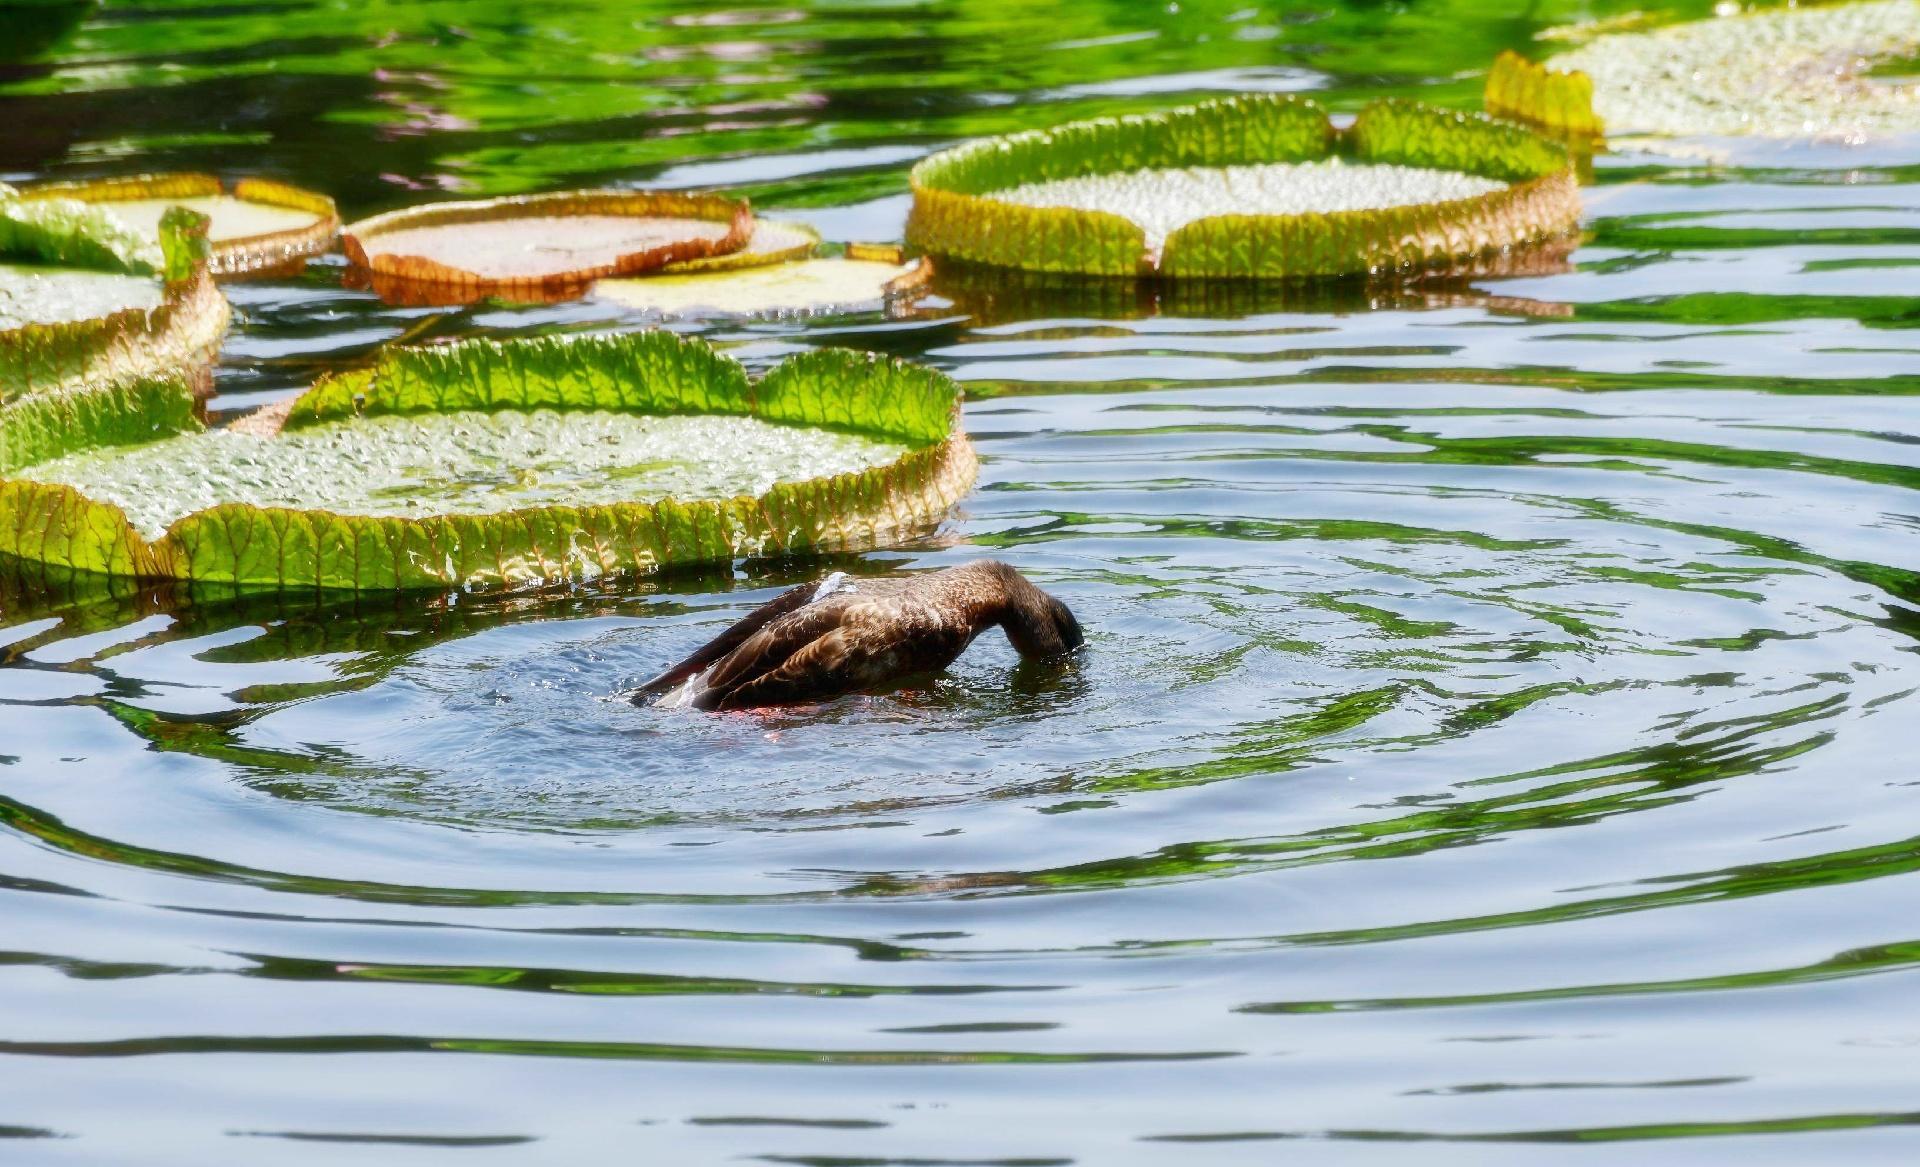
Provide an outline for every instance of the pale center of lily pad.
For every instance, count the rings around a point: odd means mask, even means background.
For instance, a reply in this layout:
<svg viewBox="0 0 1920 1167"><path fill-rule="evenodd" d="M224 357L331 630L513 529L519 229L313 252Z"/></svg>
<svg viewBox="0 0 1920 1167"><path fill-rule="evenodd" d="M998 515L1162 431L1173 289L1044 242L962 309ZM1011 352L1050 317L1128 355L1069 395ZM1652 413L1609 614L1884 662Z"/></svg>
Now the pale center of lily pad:
<svg viewBox="0 0 1920 1167"><path fill-rule="evenodd" d="M1187 224L1219 215L1283 215L1376 209L1479 197L1506 188L1504 182L1460 172L1382 164L1357 163L1332 158L1313 162L1146 170L1031 183L991 193L990 198L1033 207L1060 207L1117 214L1138 224L1145 232L1147 253L1157 259L1170 235Z"/></svg>
<svg viewBox="0 0 1920 1167"><path fill-rule="evenodd" d="M877 305L886 299L889 284L911 271L909 266L839 258L823 258L740 270L603 280L595 284L595 293L631 308L670 315L743 314L819 311Z"/></svg>
<svg viewBox="0 0 1920 1167"><path fill-rule="evenodd" d="M243 200L227 195L184 198L157 198L98 202L94 204L142 235L158 239L160 221L167 209L174 206L183 206L210 217L208 239L215 243L248 238L284 231L306 229L320 221L321 216L312 212Z"/></svg>
<svg viewBox="0 0 1920 1167"><path fill-rule="evenodd" d="M415 517L448 514L489 514L530 507L710 499L761 494L775 484L855 471L891 462L904 454L905 446L832 431L773 424L749 417L716 415L670 416L540 410L371 417L287 431L273 438L221 431L182 435L145 445L91 450L18 471L18 478L73 486L94 499L120 506L143 537L156 540L176 519L222 503L321 510L348 515Z"/></svg>
<svg viewBox="0 0 1920 1167"><path fill-rule="evenodd" d="M153 309L162 303L161 287L154 280L142 277L86 270L26 265L0 264L0 329L16 328L29 324L67 323L103 317L128 308Z"/></svg>
<svg viewBox="0 0 1920 1167"><path fill-rule="evenodd" d="M1606 35L1550 62L1555 69L1584 71L1594 80L1594 108L1611 133L1849 139L1920 130L1920 85L1869 77L1872 66L1920 52L1920 1L1880 0L1868 3L1768 10L1676 25L1649 32Z"/></svg>
<svg viewBox="0 0 1920 1167"><path fill-rule="evenodd" d="M721 241L730 230L727 223L686 218L601 215L514 218L396 229L360 238L369 257L383 255L419 257L490 279L505 280L549 277L611 265L623 257L688 240Z"/></svg>

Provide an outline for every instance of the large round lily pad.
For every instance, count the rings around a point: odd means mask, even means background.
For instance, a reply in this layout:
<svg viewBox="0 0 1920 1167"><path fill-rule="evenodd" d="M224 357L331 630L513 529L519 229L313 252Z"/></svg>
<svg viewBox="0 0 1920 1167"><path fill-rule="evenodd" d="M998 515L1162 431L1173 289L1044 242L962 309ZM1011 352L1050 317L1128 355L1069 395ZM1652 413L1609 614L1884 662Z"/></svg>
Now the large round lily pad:
<svg viewBox="0 0 1920 1167"><path fill-rule="evenodd" d="M150 248L97 209L73 200L17 200L0 188L0 404L35 393L76 390L118 379L172 373L198 381L211 363L229 319L229 307L209 275L204 217L183 209L171 213L160 232L160 246Z"/></svg>
<svg viewBox="0 0 1920 1167"><path fill-rule="evenodd" d="M543 299L578 293L596 279L654 271L675 263L727 255L749 246L755 227L747 202L711 195L602 189L429 205L387 213L347 226L342 240L350 261L372 273L383 297L393 284L418 285L411 290L396 286L394 298L417 300L438 297L456 301L496 295Z"/></svg>
<svg viewBox="0 0 1920 1167"><path fill-rule="evenodd" d="M1876 67L1910 58L1920 51L1920 4L1912 0L1872 0L1861 3L1761 9L1641 31L1601 33L1543 65L1504 53L1489 73L1485 99L1489 111L1544 126L1588 134L1855 141L1876 136L1920 132L1920 84L1873 76Z"/></svg>
<svg viewBox="0 0 1920 1167"><path fill-rule="evenodd" d="M215 276L245 274L283 267L329 248L340 225L332 200L323 195L270 180L245 177L228 189L218 178L203 174L165 174L36 185L22 190L21 195L29 200L72 199L91 204L139 236L157 241L160 219L168 208L179 205L209 216L210 268Z"/></svg>
<svg viewBox="0 0 1920 1167"><path fill-rule="evenodd" d="M970 143L924 159L912 172L914 202L906 233L910 245L970 262L1038 271L1100 275L1241 278L1338 277L1444 265L1563 234L1575 227L1579 210L1578 188L1565 149L1519 127L1398 100L1375 101L1343 132L1311 100L1252 94L1152 115L1098 119Z"/></svg>
<svg viewBox="0 0 1920 1167"><path fill-rule="evenodd" d="M904 539L936 523L973 481L974 451L957 425L959 392L951 380L923 367L837 349L795 356L758 380L703 342L662 331L619 336L471 343L385 352L373 368L323 379L293 404L278 435L203 431L185 393L163 381L137 382L98 396L23 400L0 448L0 554L96 574L303 588L375 589L513 586L799 550L868 547Z"/></svg>

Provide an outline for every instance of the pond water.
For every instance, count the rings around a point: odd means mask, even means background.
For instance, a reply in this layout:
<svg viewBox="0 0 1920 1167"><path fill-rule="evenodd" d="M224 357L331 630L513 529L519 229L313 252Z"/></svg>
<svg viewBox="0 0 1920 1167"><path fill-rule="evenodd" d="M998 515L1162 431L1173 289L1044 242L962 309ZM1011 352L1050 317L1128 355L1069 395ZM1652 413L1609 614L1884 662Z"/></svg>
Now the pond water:
<svg viewBox="0 0 1920 1167"><path fill-rule="evenodd" d="M909 549L511 597L244 598L9 577L0 598L0 1161L27 1164L385 1163L1240 1164L1910 1163L1919 1151L1920 779L1908 753L1920 686L1920 145L1858 146L1767 145L1723 159L1600 158L1579 250L1530 258L1510 275L1374 290L1188 293L947 280L914 313L688 325L759 368L807 346L856 345L925 360L964 381L983 478L949 528ZM1511 17L1466 4L796 0L766 7L443 0L406 6L146 0L29 34L49 55L0 62L0 179L179 169L258 170L333 192L350 218L424 199L605 183L729 187L836 240L899 238L911 160L966 137L1240 89L1316 91L1338 112L1385 92L1473 105L1485 63L1553 22L1637 6L1544 0ZM1068 667L1024 667L994 639L927 686L779 714L710 716L632 708L621 694L783 587L823 574L916 571L1001 556L1073 604L1090 644ZM217 377L219 411L272 402L392 341L642 326L613 303L395 308L344 285L337 256L294 278L228 285L241 317Z"/></svg>

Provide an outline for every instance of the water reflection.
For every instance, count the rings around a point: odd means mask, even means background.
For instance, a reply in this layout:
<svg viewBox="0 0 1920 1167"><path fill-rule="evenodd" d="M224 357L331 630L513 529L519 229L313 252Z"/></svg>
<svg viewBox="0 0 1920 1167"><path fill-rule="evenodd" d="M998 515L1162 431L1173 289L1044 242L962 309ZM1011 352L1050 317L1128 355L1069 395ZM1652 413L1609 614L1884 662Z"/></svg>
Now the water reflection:
<svg viewBox="0 0 1920 1167"><path fill-rule="evenodd" d="M1 1139L99 1162L336 1161L343 1145L531 1162L632 1153L678 1162L1261 1162L1305 1140L1316 1163L1637 1161L1900 1162L1912 1157L1911 894L1920 848L1907 748L1920 620L1915 392L1914 167L1892 149L1707 163L1622 154L1597 159L1589 238L1573 255L1387 288L1034 286L951 271L915 314L682 323L760 368L809 345L852 344L930 361L966 382L983 484L937 541L829 564L769 563L519 596L269 597L0 573ZM584 7L537 15L477 0L420 7L107 7L49 60L7 75L0 166L31 171L260 167L340 193L352 215L416 197L381 176L453 176L485 194L596 182L736 185L841 239L897 237L906 162L955 137L1152 104L1216 85L1315 86L1338 109L1381 91L1466 96L1486 59L1573 11L1555 3L1497 22L1455 3L1283 10L1241 5ZM632 707L623 692L781 588L830 568L876 574L931 570L985 553L1008 559L1074 605L1092 641L1072 668L1030 671L990 640L929 686L763 717L692 718ZM405 307L343 285L340 261L228 288L243 318L218 379L217 415L279 398L389 342L644 326L606 303Z"/></svg>

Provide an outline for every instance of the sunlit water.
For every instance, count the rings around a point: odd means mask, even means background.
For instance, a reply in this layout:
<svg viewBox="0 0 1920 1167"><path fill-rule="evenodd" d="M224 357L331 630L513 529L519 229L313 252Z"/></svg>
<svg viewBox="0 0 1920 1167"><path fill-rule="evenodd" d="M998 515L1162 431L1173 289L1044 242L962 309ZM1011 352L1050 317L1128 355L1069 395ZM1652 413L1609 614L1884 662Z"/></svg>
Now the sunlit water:
<svg viewBox="0 0 1920 1167"><path fill-rule="evenodd" d="M757 367L814 344L859 345L926 360L966 382L983 479L947 529L912 549L520 597L229 598L12 580L0 593L0 1161L10 1163L942 1163L1897 1164L1920 1152L1919 879L1920 539L1920 186L1911 144L1761 150L1727 166L1603 157L1582 248L1513 277L1328 294L1029 288L950 275L918 311L698 327ZM837 239L898 238L907 163L961 137L1237 88L1316 89L1338 110L1383 90L1467 103L1490 56L1567 11L1489 23L1469 4L1277 10L1261 4L895 5L666 10L606 4L107 8L38 63L7 65L0 176L254 166L335 191L351 217L444 189L489 194L588 182L731 185ZM1070 666L1026 667L991 637L930 685L780 714L713 716L633 708L623 692L783 587L824 574L916 572L987 554L1005 558L1071 602L1091 638ZM273 401L390 340L644 325L612 304L390 308L343 286L337 258L294 280L229 285L243 320L226 347L217 408Z"/></svg>

